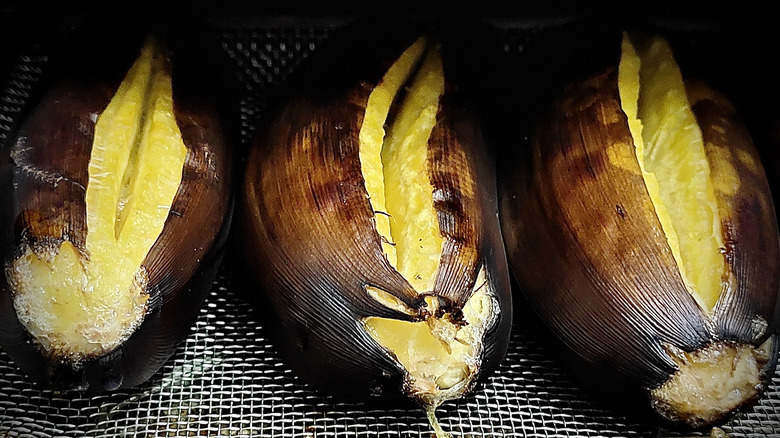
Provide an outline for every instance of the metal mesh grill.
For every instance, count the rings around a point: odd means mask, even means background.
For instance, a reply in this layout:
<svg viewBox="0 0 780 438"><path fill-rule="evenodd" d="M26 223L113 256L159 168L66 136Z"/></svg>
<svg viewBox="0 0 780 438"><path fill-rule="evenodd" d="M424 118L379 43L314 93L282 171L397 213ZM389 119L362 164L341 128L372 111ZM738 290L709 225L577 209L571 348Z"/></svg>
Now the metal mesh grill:
<svg viewBox="0 0 780 438"><path fill-rule="evenodd" d="M263 332L262 323L243 297L252 291L241 290L235 273L228 262L222 267L192 332L163 369L141 387L109 394L61 394L38 389L11 361L5 353L0 352L0 436L22 437L211 436L306 437L397 437L428 436L430 428L422 411L415 408L388 408L362 403L345 403L315 393L293 375L279 358ZM528 328L535 323L531 315L519 315L507 356L498 371L474 394L441 407L438 415L445 429L459 436L595 437L640 436L651 437L676 434L619 416L589 399L571 380L539 338ZM250 137L256 119L266 105L265 97L332 29L337 21L318 22L246 23L226 27L219 37L247 91L242 110L244 143ZM5 139L46 63L46 56L31 49L20 56L0 97L0 139ZM735 438L780 435L780 368L763 398L754 408L729 422L723 429ZM507 26L506 51L520 51L532 32Z"/></svg>

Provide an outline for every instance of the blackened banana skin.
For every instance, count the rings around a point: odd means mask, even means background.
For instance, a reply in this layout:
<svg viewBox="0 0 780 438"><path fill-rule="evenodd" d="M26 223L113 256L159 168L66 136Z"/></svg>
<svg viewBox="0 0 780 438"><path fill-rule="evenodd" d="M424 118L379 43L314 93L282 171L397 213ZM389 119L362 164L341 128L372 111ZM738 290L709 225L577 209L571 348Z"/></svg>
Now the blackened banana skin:
<svg viewBox="0 0 780 438"><path fill-rule="evenodd" d="M191 328L218 269L232 213L232 158L229 150L235 139L233 88L221 62L221 53L205 27L168 20L163 28L149 23L134 23L133 27L99 25L89 20L57 48L36 97L0 152L0 197L3 207L0 219L4 275L0 292L0 344L23 371L42 386L60 390L112 390L140 385L159 370ZM22 324L14 300L13 264L26 247L42 255L55 254L64 242L70 242L82 256L82 263L88 264L86 203L85 199L90 180L88 169L97 121L151 34L156 36L164 72L172 84L173 118L186 148L180 180L162 231L144 257L139 272L144 273L144 306L140 321L114 348L94 354L48 349Z"/></svg>

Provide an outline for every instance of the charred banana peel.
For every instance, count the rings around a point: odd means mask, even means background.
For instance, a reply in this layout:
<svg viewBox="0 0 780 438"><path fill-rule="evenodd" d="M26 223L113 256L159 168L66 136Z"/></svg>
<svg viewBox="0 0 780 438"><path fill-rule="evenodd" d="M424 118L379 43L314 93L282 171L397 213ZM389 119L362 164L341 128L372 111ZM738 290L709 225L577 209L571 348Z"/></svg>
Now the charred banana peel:
<svg viewBox="0 0 780 438"><path fill-rule="evenodd" d="M712 426L758 398L775 366L778 346L775 308L778 301L779 264L778 233L774 207L764 171L749 134L729 102L701 82L685 82L667 43L664 39L623 35L620 61L606 71L574 84L554 103L552 112L540 122L532 143L533 173L528 180L508 178L503 186L502 217L511 266L533 305L558 336L581 358L627 378L646 392L653 410L667 420L693 427Z"/></svg>
<svg viewBox="0 0 780 438"><path fill-rule="evenodd" d="M402 393L426 407L433 427L443 435L432 411L443 402L462 396L505 355L511 319L507 268L496 216L495 180L482 144L476 119L452 97L458 92L447 81L447 66L441 43L431 37L419 37L387 50L401 54L386 68L371 58L382 59L375 47L360 67L320 75L321 68L337 68L348 52L337 56L325 49L329 59L307 66L313 74L293 85L310 84L283 105L279 113L256 142L248 161L243 199L246 252L266 290L278 322L278 347L301 377L326 392L355 396L389 396ZM346 84L338 93L330 93L334 82ZM352 33L351 42L364 39Z"/></svg>
<svg viewBox="0 0 780 438"><path fill-rule="evenodd" d="M158 37L148 37L122 77L114 83L111 74L94 79L72 74L57 83L22 124L4 163L4 205L13 210L3 225L15 231L4 243L5 280L2 291L2 345L25 371L45 385L59 389L110 390L143 382L161 366L190 327L204 292L208 289L216 262L210 252L226 222L230 175L222 129L212 108L184 95L189 87L175 83L171 56Z"/></svg>

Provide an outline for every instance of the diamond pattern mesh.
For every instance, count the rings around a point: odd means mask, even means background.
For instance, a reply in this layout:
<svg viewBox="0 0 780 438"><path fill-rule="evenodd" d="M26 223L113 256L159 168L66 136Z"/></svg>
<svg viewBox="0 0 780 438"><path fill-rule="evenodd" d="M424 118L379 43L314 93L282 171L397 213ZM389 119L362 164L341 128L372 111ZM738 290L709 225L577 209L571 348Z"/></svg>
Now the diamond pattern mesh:
<svg viewBox="0 0 780 438"><path fill-rule="evenodd" d="M287 369L267 340L260 320L245 298L252 291L243 289L229 261L223 265L192 332L163 369L141 387L108 394L62 394L38 389L11 361L7 355L0 351L0 437L110 437L127 436L150 437L228 436L279 437L428 437L431 430L421 410L414 408L388 408L370 404L342 402L313 392ZM444 428L457 436L486 438L507 436L558 437L680 436L615 414L588 398L567 374L533 330L534 316L519 314L507 357L498 371L480 389L466 398L443 406L438 414ZM247 88L242 110L244 141L251 135L256 118L266 104L264 97L331 31L338 21L317 22L246 22L228 26L217 36L235 64L237 74ZM46 55L31 48L19 56L0 95L0 141L5 139L46 64ZM754 408L729 422L723 429L733 437L780 436L780 368L765 395ZM505 50L519 53L532 32L506 25Z"/></svg>

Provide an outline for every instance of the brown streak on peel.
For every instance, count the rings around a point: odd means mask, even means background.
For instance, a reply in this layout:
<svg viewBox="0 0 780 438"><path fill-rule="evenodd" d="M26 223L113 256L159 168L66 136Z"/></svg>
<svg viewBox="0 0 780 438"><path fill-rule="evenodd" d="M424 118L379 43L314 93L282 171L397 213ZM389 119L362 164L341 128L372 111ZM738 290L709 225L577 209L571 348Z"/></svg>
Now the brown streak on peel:
<svg viewBox="0 0 780 438"><path fill-rule="evenodd" d="M330 105L328 111L319 112L314 110L315 104L302 98L295 100L270 128L266 138L275 145L263 150L262 168L257 171L259 182L258 193L263 193L265 232L277 239L277 245L288 247L280 257L290 254L318 254L318 260L308 258L297 261L311 270L308 275L315 278L345 275L349 282L372 284L400 299L408 305L415 305L418 295L389 264L381 249L381 240L373 225L373 213L363 183L358 154L358 134L365 103L358 105L354 93L345 105ZM325 266L329 263L352 265L350 272L337 272ZM360 288L362 299L374 301ZM327 130L324 126L340 126L339 130ZM269 248L271 255L278 252ZM306 248L306 242L315 244ZM296 213L288 212L293 207Z"/></svg>
<svg viewBox="0 0 780 438"><path fill-rule="evenodd" d="M158 284L166 279L165 287L175 290L181 287L198 269L200 261L212 246L224 219L221 215L213 214L214 211L227 211L229 198L224 194L230 190L231 182L228 151L224 141L226 137L225 127L221 124L215 108L204 109L179 103L176 107L176 118L184 143L188 150L182 171L182 178L162 232L152 247L143 263L150 277L149 284ZM208 204L210 208L197 208Z"/></svg>
<svg viewBox="0 0 780 438"><path fill-rule="evenodd" d="M753 320L772 321L773 314L780 281L776 275L766 275L780 270L780 244L777 233L775 211L763 167L755 165L760 161L749 132L732 105L727 99L701 82L689 81L687 86L694 113L701 128L707 155L716 185L716 197L723 227L726 261L729 268L725 281L726 285L716 308L716 321L723 337L748 343L752 343L763 338L766 333L757 333Z"/></svg>
<svg viewBox="0 0 780 438"><path fill-rule="evenodd" d="M471 296L479 267L481 239L480 232L482 221L481 215L483 210L479 202L475 185L475 171L471 165L463 144L476 141L473 131L464 128L459 131L457 127L470 125L462 120L459 115L451 114L446 111L440 111L438 119L429 139L428 164L429 179L434 188L433 202L437 212L440 231L445 238L440 259L440 264L434 287L435 294L453 300L457 307L461 308ZM470 137L461 139L461 135Z"/></svg>
<svg viewBox="0 0 780 438"><path fill-rule="evenodd" d="M91 115L101 113L111 98L110 86L87 88L72 82L65 82L52 90L21 128L16 141L11 147L10 156L15 165L14 180L17 192L15 204L11 207L17 220L15 226L17 234L22 234L33 244L38 238L47 236L70 240L82 252L85 248L86 223L84 197L88 176L85 164L89 159L96 118Z"/></svg>

